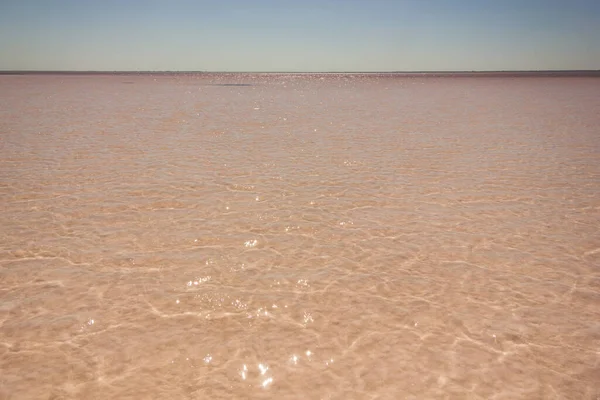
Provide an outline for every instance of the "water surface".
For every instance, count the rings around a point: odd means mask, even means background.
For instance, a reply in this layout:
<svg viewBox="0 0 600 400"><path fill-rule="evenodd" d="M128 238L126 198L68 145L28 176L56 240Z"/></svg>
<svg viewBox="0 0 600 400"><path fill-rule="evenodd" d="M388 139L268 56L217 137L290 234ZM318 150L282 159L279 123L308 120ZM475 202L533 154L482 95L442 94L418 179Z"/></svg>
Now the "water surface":
<svg viewBox="0 0 600 400"><path fill-rule="evenodd" d="M575 77L417 77L282 74L278 75L0 76L0 399L245 398L354 399L598 399L600 384L600 79Z"/></svg>

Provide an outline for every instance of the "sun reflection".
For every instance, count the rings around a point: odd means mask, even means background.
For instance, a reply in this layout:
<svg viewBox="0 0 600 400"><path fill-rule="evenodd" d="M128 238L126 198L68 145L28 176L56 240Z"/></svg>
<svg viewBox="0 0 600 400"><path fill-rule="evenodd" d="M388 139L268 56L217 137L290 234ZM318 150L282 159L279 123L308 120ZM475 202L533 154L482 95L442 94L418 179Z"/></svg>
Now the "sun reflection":
<svg viewBox="0 0 600 400"><path fill-rule="evenodd" d="M304 320L304 325L306 325L310 322L314 322L314 320L311 314L311 313L305 311L304 313L303 322Z"/></svg>
<svg viewBox="0 0 600 400"><path fill-rule="evenodd" d="M205 283L211 280L211 276L209 275L203 277L199 277L193 280L188 281L186 285L187 285L187 287L197 286L203 283Z"/></svg>
<svg viewBox="0 0 600 400"><path fill-rule="evenodd" d="M301 279L297 281L297 285L307 287L309 286L309 284L308 280L304 279Z"/></svg>
<svg viewBox="0 0 600 400"><path fill-rule="evenodd" d="M273 378L271 377L270 377L266 379L262 382L262 387L265 388L273 382Z"/></svg>
<svg viewBox="0 0 600 400"><path fill-rule="evenodd" d="M259 242L255 239L251 240L249 240L244 243L244 246L248 248L255 247L258 243Z"/></svg>
<svg viewBox="0 0 600 400"><path fill-rule="evenodd" d="M261 375L263 375L268 371L269 367L261 363L261 364L258 365L259 370L261 371Z"/></svg>

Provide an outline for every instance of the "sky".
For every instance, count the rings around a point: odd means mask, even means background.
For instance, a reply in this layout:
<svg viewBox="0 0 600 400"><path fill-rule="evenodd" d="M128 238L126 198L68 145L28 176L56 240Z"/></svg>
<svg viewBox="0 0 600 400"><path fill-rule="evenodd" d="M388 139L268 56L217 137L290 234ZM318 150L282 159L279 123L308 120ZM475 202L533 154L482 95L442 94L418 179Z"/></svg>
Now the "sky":
<svg viewBox="0 0 600 400"><path fill-rule="evenodd" d="M0 70L135 71L272 71L295 72L383 71L464 71L600 69L600 0L223 0L0 0Z"/></svg>

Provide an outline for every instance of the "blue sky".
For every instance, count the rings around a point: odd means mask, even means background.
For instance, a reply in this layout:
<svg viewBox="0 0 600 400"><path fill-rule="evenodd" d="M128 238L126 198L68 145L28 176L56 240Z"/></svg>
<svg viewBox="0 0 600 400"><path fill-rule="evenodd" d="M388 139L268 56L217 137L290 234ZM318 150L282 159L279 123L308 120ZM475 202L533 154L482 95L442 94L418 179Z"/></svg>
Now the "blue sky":
<svg viewBox="0 0 600 400"><path fill-rule="evenodd" d="M476 70L600 69L600 0L277 0L96 0L0 0L0 70L189 70L222 71L402 71Z"/></svg>

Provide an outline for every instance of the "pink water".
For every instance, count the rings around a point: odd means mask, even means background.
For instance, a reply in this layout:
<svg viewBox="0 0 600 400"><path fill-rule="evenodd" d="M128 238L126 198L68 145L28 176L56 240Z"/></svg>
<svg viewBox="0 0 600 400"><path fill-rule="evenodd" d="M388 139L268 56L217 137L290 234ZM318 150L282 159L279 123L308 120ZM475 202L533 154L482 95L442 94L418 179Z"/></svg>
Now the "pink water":
<svg viewBox="0 0 600 400"><path fill-rule="evenodd" d="M0 76L0 399L199 399L212 398L371 399L598 399L600 390L600 78L389 77L338 75L207 75L113 76Z"/></svg>

